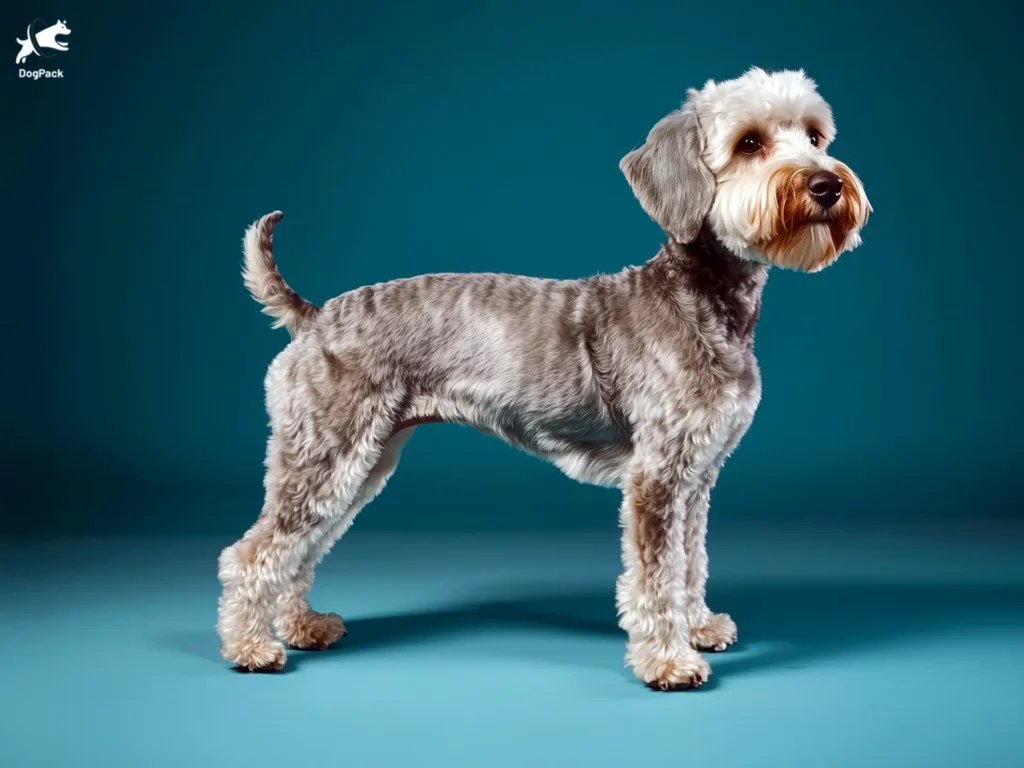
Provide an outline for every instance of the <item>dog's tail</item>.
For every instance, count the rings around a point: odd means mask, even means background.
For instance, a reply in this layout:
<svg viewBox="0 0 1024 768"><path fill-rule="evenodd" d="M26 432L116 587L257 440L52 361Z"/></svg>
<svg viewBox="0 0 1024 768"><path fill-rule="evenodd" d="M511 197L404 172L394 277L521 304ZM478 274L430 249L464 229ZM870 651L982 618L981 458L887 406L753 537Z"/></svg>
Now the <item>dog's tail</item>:
<svg viewBox="0 0 1024 768"><path fill-rule="evenodd" d="M273 328L286 327L294 335L319 314L320 308L299 296L285 281L278 270L272 251L273 230L283 216L279 210L262 217L247 229L244 238L244 258L243 277L245 285L255 300L264 306L262 312L274 318Z"/></svg>

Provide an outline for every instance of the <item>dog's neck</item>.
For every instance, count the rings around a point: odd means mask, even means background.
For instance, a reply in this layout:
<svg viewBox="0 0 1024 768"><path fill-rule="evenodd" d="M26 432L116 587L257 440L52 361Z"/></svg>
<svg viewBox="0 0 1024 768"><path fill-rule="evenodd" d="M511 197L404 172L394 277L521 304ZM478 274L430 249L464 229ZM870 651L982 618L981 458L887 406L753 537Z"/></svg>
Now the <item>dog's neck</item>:
<svg viewBox="0 0 1024 768"><path fill-rule="evenodd" d="M668 239L656 256L643 266L657 281L662 290L670 290L681 303L695 294L706 300L722 323L730 338L745 346L752 346L754 329L760 312L761 298L768 272L767 265L740 258L727 249L706 226L691 244L682 244L672 238Z"/></svg>

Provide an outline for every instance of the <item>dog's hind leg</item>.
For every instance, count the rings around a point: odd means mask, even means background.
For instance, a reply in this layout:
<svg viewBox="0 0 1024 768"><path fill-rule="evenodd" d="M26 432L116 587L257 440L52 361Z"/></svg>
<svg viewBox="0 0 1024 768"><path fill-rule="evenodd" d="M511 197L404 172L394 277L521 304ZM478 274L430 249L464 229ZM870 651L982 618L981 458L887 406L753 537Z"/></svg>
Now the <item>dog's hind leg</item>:
<svg viewBox="0 0 1024 768"><path fill-rule="evenodd" d="M252 671L267 671L282 668L286 657L284 646L273 635L282 595L301 578L308 560L318 556L318 551L351 522L351 510L381 451L387 436L374 435L369 429L361 439L359 447L340 456L334 453L300 460L289 446L277 445L269 451L266 499L259 519L240 541L224 550L219 560L219 575L223 588L218 614L218 630L222 642L221 655L240 668ZM343 633L340 619L325 619L309 632Z"/></svg>
<svg viewBox="0 0 1024 768"><path fill-rule="evenodd" d="M218 629L224 658L241 668L254 671L279 669L285 662L285 647L273 635L281 593L298 579L305 563L341 525L342 530L387 444L393 424L389 399L368 384L368 380L354 365L341 370L334 360L334 372L325 369L321 352L293 348L273 363L267 378L267 400L272 432L268 445L265 504L258 520L240 541L224 550L219 560L219 577L223 586L218 613Z"/></svg>
<svg viewBox="0 0 1024 768"><path fill-rule="evenodd" d="M376 464L361 487L355 499L346 511L335 516L335 522L311 549L305 558L296 578L284 587L278 601L278 611L275 624L279 635L290 647L301 649L318 650L327 648L345 634L344 622L339 614L315 612L310 606L307 595L314 581L315 569L336 542L350 527L359 511L381 492L397 466L403 448L415 429L407 428L390 439Z"/></svg>

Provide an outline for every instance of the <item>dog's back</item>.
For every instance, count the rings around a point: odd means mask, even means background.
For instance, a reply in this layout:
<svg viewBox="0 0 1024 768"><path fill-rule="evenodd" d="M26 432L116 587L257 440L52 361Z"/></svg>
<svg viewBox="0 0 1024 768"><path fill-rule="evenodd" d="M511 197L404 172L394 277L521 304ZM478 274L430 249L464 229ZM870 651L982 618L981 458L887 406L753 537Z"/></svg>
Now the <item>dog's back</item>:
<svg viewBox="0 0 1024 768"><path fill-rule="evenodd" d="M304 380L303 389L318 391L345 409L358 382L404 401L396 405L404 420L443 421L467 424L500 437L528 452L547 457L571 450L574 443L618 443L629 440L609 390L605 344L609 324L624 325L626 274L600 276L583 280L555 280L505 274L429 274L353 289L318 307L298 295L280 276L272 251L272 232L282 214L276 212L260 219L245 234L245 285L278 327L287 327L295 338L271 368L267 390L280 392L284 381Z"/></svg>

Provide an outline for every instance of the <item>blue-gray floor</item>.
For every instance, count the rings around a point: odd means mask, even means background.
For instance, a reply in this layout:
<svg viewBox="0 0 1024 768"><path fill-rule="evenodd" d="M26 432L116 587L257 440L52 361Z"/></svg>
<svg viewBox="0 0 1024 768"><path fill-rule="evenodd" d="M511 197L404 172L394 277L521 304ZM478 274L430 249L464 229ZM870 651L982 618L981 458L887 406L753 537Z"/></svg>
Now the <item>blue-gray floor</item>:
<svg viewBox="0 0 1024 768"><path fill-rule="evenodd" d="M217 658L215 556L228 539L96 539L4 542L0 547L0 659L0 766L289 766L306 765L425 766L634 765L654 759L665 765L764 766L1024 766L1024 540L1018 532L965 526L932 530L711 530L711 607L732 613L741 630L739 647L711 657L714 677L701 691L661 695L645 689L622 666L624 639L615 624L613 589L618 566L617 535L420 535L350 534L322 566L312 598L315 608L343 612L350 632L335 651L291 654L287 670L274 676L233 673Z"/></svg>

